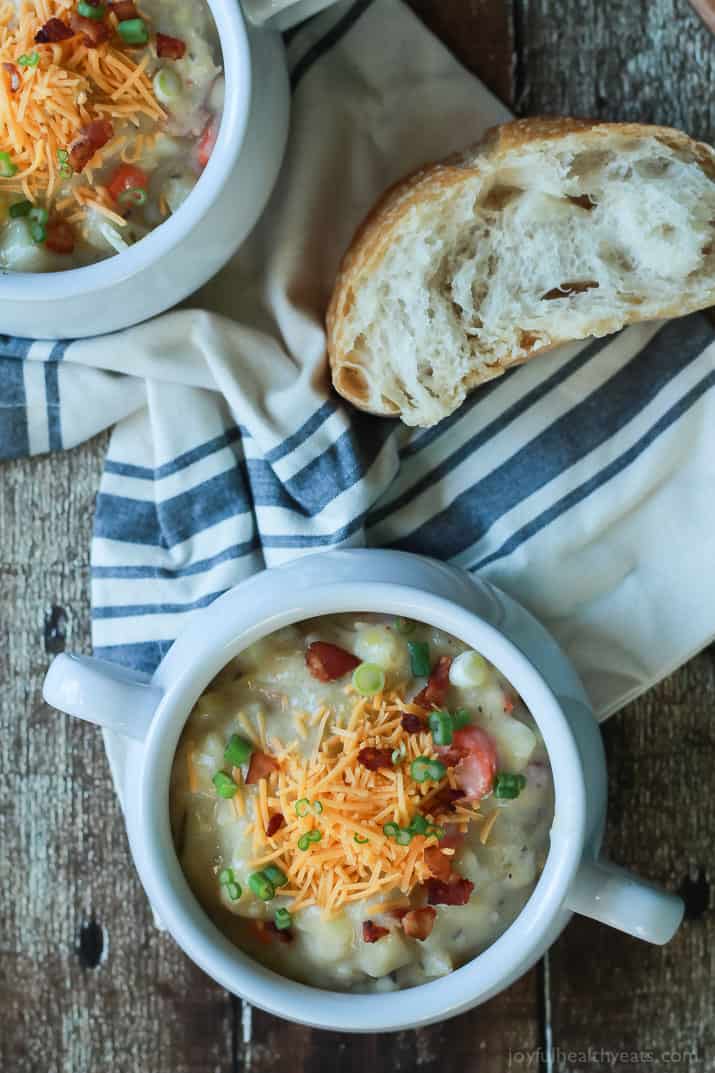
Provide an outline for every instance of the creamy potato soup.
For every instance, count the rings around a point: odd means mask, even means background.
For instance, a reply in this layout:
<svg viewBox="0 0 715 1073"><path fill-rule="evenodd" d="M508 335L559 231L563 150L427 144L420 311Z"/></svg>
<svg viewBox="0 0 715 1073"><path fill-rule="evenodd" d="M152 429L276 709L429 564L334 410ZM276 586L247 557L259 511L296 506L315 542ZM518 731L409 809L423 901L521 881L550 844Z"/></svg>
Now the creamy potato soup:
<svg viewBox="0 0 715 1073"><path fill-rule="evenodd" d="M217 30L204 0L189 4L176 0L22 0L18 5L0 0L0 269L43 273L86 265L128 249L179 208L192 189L208 161L217 136L224 90Z"/></svg>
<svg viewBox="0 0 715 1073"><path fill-rule="evenodd" d="M280 630L245 650L223 670L200 698L187 721L174 762L171 787L172 829L181 865L194 894L220 929L239 947L278 972L317 987L360 992L397 990L447 974L485 949L513 922L532 893L547 856L554 807L552 777L544 744L534 719L508 682L481 655L450 635L425 624L370 614L329 615Z"/></svg>

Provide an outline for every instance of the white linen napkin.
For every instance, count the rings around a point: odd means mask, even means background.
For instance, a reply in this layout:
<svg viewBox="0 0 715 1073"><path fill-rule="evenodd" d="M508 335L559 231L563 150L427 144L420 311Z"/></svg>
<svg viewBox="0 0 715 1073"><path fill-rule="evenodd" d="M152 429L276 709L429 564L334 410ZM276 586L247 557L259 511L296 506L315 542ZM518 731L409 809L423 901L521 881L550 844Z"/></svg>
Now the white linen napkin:
<svg viewBox="0 0 715 1073"><path fill-rule="evenodd" d="M715 334L705 316L634 327L608 339L561 348L505 375L473 395L460 411L433 429L413 432L394 421L359 415L329 392L322 319L340 257L360 219L385 186L414 167L469 144L508 113L397 0L361 0L332 8L292 35L288 48L294 88L292 131L285 164L267 212L234 261L184 308L113 336L65 344L0 339L0 453L6 456L71 446L116 422L99 494L92 552L93 644L98 655L151 671L193 611L255 570L328 547L368 544L406 548L451 560L487 577L530 608L551 630L577 665L601 719L636 696L708 643L715 634L715 588L710 535L715 527ZM110 738L112 768L121 783L125 755L120 739Z"/></svg>

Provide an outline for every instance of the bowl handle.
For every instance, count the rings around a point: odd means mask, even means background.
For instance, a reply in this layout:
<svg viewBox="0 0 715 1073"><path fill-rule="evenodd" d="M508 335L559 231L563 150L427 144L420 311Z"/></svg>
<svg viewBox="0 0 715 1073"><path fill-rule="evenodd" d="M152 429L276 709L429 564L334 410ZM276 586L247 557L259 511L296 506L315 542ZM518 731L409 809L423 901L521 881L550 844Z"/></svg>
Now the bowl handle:
<svg viewBox="0 0 715 1073"><path fill-rule="evenodd" d="M59 654L52 662L43 683L43 698L51 706L76 717L110 729L140 741L144 739L155 711L163 695L161 690L152 684L148 675L133 671L116 664L94 658L69 654Z"/></svg>
<svg viewBox="0 0 715 1073"><path fill-rule="evenodd" d="M662 889L603 859L584 859L575 877L566 899L567 907L580 914L605 923L623 932L657 945L665 944L673 937L683 918L684 904L681 898Z"/></svg>
<svg viewBox="0 0 715 1073"><path fill-rule="evenodd" d="M336 0L243 0L243 6L246 16L253 25L283 31L287 30L336 2Z"/></svg>

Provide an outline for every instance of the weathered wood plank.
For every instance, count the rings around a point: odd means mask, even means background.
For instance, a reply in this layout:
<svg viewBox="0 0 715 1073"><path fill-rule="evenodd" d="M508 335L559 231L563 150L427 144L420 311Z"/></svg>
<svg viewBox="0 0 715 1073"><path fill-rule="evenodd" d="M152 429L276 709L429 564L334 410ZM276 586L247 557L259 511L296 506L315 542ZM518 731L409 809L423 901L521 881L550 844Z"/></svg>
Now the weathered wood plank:
<svg viewBox="0 0 715 1073"><path fill-rule="evenodd" d="M633 1070L633 1059L609 1057L601 1051L645 1052L637 1068L689 1069L710 1073L715 1069L715 1042L711 1008L715 971L709 951L715 947L712 895L713 862L711 805L713 788L715 677L713 651L703 654L608 723L605 729L610 771L610 798L606 847L613 858L647 876L687 893L692 915L671 945L657 949L588 921L575 919L550 955L551 1002L555 1069ZM712 97L709 91L715 59L715 41L686 3L670 0L611 0L606 4L589 4L574 0L519 0L515 3L518 48L517 110L523 114L558 113L647 121L679 126L699 137L712 139L715 129ZM570 1052L587 1052L590 1046L594 1052L586 1063L565 1056ZM690 1061L676 1055L695 1051Z"/></svg>
<svg viewBox="0 0 715 1073"><path fill-rule="evenodd" d="M0 1068L15 1073L87 1073L108 1069L121 1073L151 1070L187 1073L228 1073L232 1069L234 1013L232 1000L193 967L168 937L157 932L129 858L123 824L110 781L100 735L93 727L55 715L41 701L40 685L49 660L45 640L55 651L63 645L85 651L89 648L88 556L94 493L98 483L106 436L87 446L61 455L0 466L0 591L2 595L0 692L0 914L2 921Z"/></svg>

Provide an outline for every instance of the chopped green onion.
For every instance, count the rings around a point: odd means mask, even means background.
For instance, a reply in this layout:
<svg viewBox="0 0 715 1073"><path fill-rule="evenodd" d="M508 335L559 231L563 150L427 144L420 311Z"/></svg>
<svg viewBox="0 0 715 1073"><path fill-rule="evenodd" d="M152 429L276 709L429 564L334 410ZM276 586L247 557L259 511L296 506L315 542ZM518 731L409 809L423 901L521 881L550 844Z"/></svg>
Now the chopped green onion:
<svg viewBox="0 0 715 1073"><path fill-rule="evenodd" d="M408 647L410 656L411 670L413 676L418 677L429 676L430 670L429 645L425 642L408 642Z"/></svg>
<svg viewBox="0 0 715 1073"><path fill-rule="evenodd" d="M445 837L446 832L444 827L437 825L429 824L424 833L427 838L434 836L439 840Z"/></svg>
<svg viewBox="0 0 715 1073"><path fill-rule="evenodd" d="M59 166L59 173L61 177L68 178L72 176L73 172L69 162L69 154L68 150L59 148L61 149L57 149L57 159Z"/></svg>
<svg viewBox="0 0 715 1073"><path fill-rule="evenodd" d="M146 24L143 19L138 18L131 19L120 21L117 28L120 35L126 44L146 44L149 36Z"/></svg>
<svg viewBox="0 0 715 1073"><path fill-rule="evenodd" d="M383 832L387 837L394 838L398 833L400 829L397 823L389 822L383 825Z"/></svg>
<svg viewBox="0 0 715 1073"><path fill-rule="evenodd" d="M288 909L280 908L276 910L274 917L274 922L277 929L281 930L285 930L291 927L292 923L292 916Z"/></svg>
<svg viewBox="0 0 715 1073"><path fill-rule="evenodd" d="M23 200L10 205L8 210L10 218L19 218L28 216L32 208L32 203L27 200Z"/></svg>
<svg viewBox="0 0 715 1073"><path fill-rule="evenodd" d="M444 763L438 760L432 759L428 765L428 773L430 778L437 781L444 777L446 774L446 767Z"/></svg>
<svg viewBox="0 0 715 1073"><path fill-rule="evenodd" d="M219 771L213 776L212 781L219 796L225 799L229 799L233 797L237 791L238 787L234 780L229 775L222 771Z"/></svg>
<svg viewBox="0 0 715 1073"><path fill-rule="evenodd" d="M222 870L219 874L219 881L221 885L226 885L230 883L234 882L234 874L232 868L227 868Z"/></svg>
<svg viewBox="0 0 715 1073"><path fill-rule="evenodd" d="M240 899L242 892L241 885L235 882L231 882L226 885L226 890L229 897L232 901L236 901Z"/></svg>
<svg viewBox="0 0 715 1073"><path fill-rule="evenodd" d="M21 55L17 61L20 66L34 68L39 64L40 57L38 51L33 51L33 52Z"/></svg>
<svg viewBox="0 0 715 1073"><path fill-rule="evenodd" d="M310 845L310 841L307 836L307 834L303 834L298 840L297 844L299 849L303 851L307 851Z"/></svg>
<svg viewBox="0 0 715 1073"><path fill-rule="evenodd" d="M32 222L29 226L30 235L34 242L38 244L44 242L46 238L46 229L43 224L36 222Z"/></svg>
<svg viewBox="0 0 715 1073"><path fill-rule="evenodd" d="M33 206L28 214L29 218L41 225L44 225L48 222L49 216L48 210L38 206Z"/></svg>
<svg viewBox="0 0 715 1073"><path fill-rule="evenodd" d="M80 16L96 20L102 20L106 12L105 6L101 4L94 5L84 0L79 0L77 11Z"/></svg>
<svg viewBox="0 0 715 1073"><path fill-rule="evenodd" d="M418 756L412 763L410 767L410 773L412 778L419 783L426 781L429 776L428 767L430 763L430 758L425 756Z"/></svg>
<svg viewBox="0 0 715 1073"><path fill-rule="evenodd" d="M0 151L0 177L8 178L14 176L18 170L17 166L12 161L9 154L5 151Z"/></svg>
<svg viewBox="0 0 715 1073"><path fill-rule="evenodd" d="M296 801L294 808L296 813L300 817L305 817L310 810L310 803L308 799L304 797Z"/></svg>
<svg viewBox="0 0 715 1073"><path fill-rule="evenodd" d="M526 778L523 774L503 773L498 773L495 778L493 792L495 797L501 799L514 799L518 797L526 785Z"/></svg>
<svg viewBox="0 0 715 1073"><path fill-rule="evenodd" d="M264 871L260 871L251 874L248 881L251 889L254 894L261 899L267 901L272 899L275 895L275 889L273 884Z"/></svg>
<svg viewBox="0 0 715 1073"><path fill-rule="evenodd" d="M251 743L237 734L233 734L230 738L224 751L224 759L237 768L247 761L253 751L254 747Z"/></svg>
<svg viewBox="0 0 715 1073"><path fill-rule="evenodd" d="M391 757L391 761L393 765L398 765L406 754L398 748L392 751Z"/></svg>
<svg viewBox="0 0 715 1073"><path fill-rule="evenodd" d="M452 724L454 730L458 730L470 724L471 720L471 717L469 713L466 709L459 709L452 714Z"/></svg>
<svg viewBox="0 0 715 1073"><path fill-rule="evenodd" d="M322 814L323 810L323 804L317 800L312 803L312 812L318 815Z"/></svg>
<svg viewBox="0 0 715 1073"><path fill-rule="evenodd" d="M132 187L121 192L118 197L118 203L122 205L142 205L146 203L147 197L147 191L141 187Z"/></svg>
<svg viewBox="0 0 715 1073"><path fill-rule="evenodd" d="M313 829L307 833L308 843L319 842L322 838L322 832L317 829Z"/></svg>
<svg viewBox="0 0 715 1073"><path fill-rule="evenodd" d="M407 635L413 633L417 623L409 619L399 617L395 619L394 627L397 632L403 635Z"/></svg>
<svg viewBox="0 0 715 1073"><path fill-rule="evenodd" d="M360 836L357 832L354 835L354 841L358 844L365 844L370 840L366 837Z"/></svg>
<svg viewBox="0 0 715 1073"><path fill-rule="evenodd" d="M403 846L407 845L411 842L413 835L408 829L400 828L395 836L396 843Z"/></svg>
<svg viewBox="0 0 715 1073"><path fill-rule="evenodd" d="M413 817L409 825L408 830L414 834L426 834L429 825L427 821L421 813L416 813Z"/></svg>
<svg viewBox="0 0 715 1073"><path fill-rule="evenodd" d="M445 711L432 711L428 718L428 724L430 728L435 745L442 746L446 746L452 744L453 734L453 727L452 718L449 712Z"/></svg>
<svg viewBox="0 0 715 1073"><path fill-rule="evenodd" d="M178 74L172 69L163 67L159 69L154 76L153 81L153 86L155 94L162 103L170 103L180 96L182 88L182 83Z"/></svg>
<svg viewBox="0 0 715 1073"><path fill-rule="evenodd" d="M263 873L275 888L288 884L288 878L282 870L278 866L271 864L264 869Z"/></svg>
<svg viewBox="0 0 715 1073"><path fill-rule="evenodd" d="M385 684L385 674L383 669L376 664L372 663L362 663L354 670L352 678L352 683L357 692L364 696L371 696L381 692L384 688Z"/></svg>

